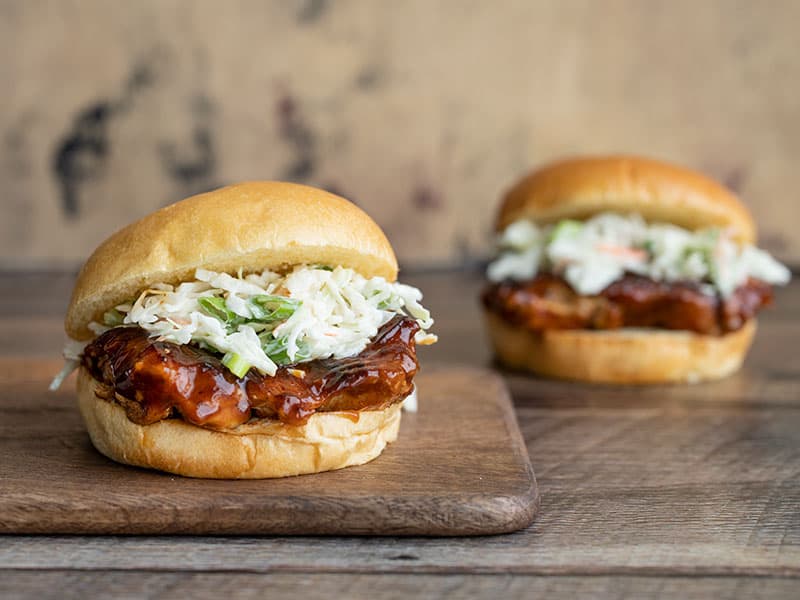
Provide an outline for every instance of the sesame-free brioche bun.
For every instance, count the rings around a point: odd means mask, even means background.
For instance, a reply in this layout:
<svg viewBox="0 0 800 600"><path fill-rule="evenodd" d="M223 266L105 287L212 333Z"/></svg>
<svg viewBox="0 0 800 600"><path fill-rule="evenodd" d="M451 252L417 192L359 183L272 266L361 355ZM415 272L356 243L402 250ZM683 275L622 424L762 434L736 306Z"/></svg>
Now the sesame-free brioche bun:
<svg viewBox="0 0 800 600"><path fill-rule="evenodd" d="M401 404L397 403L383 410L357 412L357 421L353 413L319 413L312 415L306 424L298 426L285 424L275 420L252 421L225 432L215 431L192 425L180 419L168 419L144 426L131 422L122 408L114 402L97 397L98 382L81 367L77 383L79 406L93 444L101 453L115 461L189 477L227 479L256 479L281 477L322 472L366 463L379 456L387 444L396 440L401 418Z"/></svg>
<svg viewBox="0 0 800 600"><path fill-rule="evenodd" d="M486 311L485 316L488 332L497 357L504 364L513 369L529 371L549 377L599 383L626 384L690 383L723 378L738 370L752 342L756 329L756 320L749 320L740 330L720 336L703 335L692 332L649 329L587 330L549 330L534 332L510 324L492 312Z"/></svg>
<svg viewBox="0 0 800 600"><path fill-rule="evenodd" d="M735 240L750 244L756 241L756 228L752 217L747 209L733 193L721 184L695 171L660 161L630 156L606 156L573 158L553 163L534 171L513 186L504 197L496 223L498 232L519 219L529 219L539 224L546 224L567 218L581 220L602 212L639 213L646 221L671 223L691 230L714 226L728 229Z"/></svg>
<svg viewBox="0 0 800 600"><path fill-rule="evenodd" d="M198 268L227 272L259 272L265 269L280 270L302 263L349 267L366 277L381 276L390 281L396 281L398 266L393 250L381 229L364 211L343 198L316 188L292 183L266 181L241 183L194 196L161 209L116 232L96 249L79 273L65 321L66 332L72 339L83 340L92 338L88 323L101 320L102 313L120 303L135 297L148 286L157 282L176 283L191 277Z"/></svg>

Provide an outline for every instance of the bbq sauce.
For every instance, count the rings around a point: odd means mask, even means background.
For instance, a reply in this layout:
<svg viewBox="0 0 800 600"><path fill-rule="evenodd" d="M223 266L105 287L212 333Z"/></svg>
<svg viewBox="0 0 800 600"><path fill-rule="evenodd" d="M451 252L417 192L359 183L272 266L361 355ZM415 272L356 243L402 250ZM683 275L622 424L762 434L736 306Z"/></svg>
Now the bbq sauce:
<svg viewBox="0 0 800 600"><path fill-rule="evenodd" d="M733 292L730 297L724 298L706 293L699 284L687 281L661 282L630 274L615 282L595 296L582 296L573 291L566 281L557 276L545 273L523 282L506 281L488 286L481 297L485 307L510 322L534 331L553 329L591 329L604 330L625 327L644 327L691 331L708 335L719 335L740 329L748 319L753 318L761 307L772 302L772 287L765 282L751 278Z"/></svg>
<svg viewBox="0 0 800 600"><path fill-rule="evenodd" d="M231 374L213 353L195 347L151 339L146 331L137 327L118 327L104 333L86 347L82 361L84 366L125 410L129 420L139 424L148 424L177 415L190 423L212 429L228 429L247 422L251 417L276 419L292 425L303 424L317 411L353 411L384 408L408 395L413 387L412 380L418 368L413 338L419 327L415 320L398 315L380 328L376 336L359 355L343 359L323 359L279 368L274 377L263 375L253 369L242 379Z"/></svg>

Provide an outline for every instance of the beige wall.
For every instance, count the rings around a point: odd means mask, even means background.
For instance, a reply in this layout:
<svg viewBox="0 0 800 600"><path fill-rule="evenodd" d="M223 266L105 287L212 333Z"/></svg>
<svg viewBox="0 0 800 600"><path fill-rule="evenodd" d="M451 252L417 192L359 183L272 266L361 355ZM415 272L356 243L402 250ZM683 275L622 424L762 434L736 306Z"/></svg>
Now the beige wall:
<svg viewBox="0 0 800 600"><path fill-rule="evenodd" d="M705 170L738 190L759 218L763 244L794 264L800 264L796 181L800 151L800 2L594 0L590 1L324 1L5 1L0 4L0 190L0 266L47 266L78 263L113 228L194 191L247 178L292 178L335 189L367 209L386 229L405 265L446 264L482 256L497 194L528 166L561 155L582 152L630 151L672 159Z"/></svg>

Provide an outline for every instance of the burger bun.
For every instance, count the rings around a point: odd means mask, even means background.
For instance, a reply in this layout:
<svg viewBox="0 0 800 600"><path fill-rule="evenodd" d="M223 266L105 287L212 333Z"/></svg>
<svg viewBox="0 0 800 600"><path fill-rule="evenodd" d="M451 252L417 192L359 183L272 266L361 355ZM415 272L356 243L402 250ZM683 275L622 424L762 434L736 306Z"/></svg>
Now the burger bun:
<svg viewBox="0 0 800 600"><path fill-rule="evenodd" d="M304 425L289 425L276 420L253 420L231 430L215 431L192 425L180 419L165 419L149 425L139 425L129 420L123 408L114 402L99 397L99 384L85 369L80 368L77 383L79 406L93 445L103 454L116 462L197 478L234 479L263 479L323 472L366 463L379 456L387 444L396 440L401 418L401 403L396 403L386 409L353 413L324 412L313 414Z"/></svg>

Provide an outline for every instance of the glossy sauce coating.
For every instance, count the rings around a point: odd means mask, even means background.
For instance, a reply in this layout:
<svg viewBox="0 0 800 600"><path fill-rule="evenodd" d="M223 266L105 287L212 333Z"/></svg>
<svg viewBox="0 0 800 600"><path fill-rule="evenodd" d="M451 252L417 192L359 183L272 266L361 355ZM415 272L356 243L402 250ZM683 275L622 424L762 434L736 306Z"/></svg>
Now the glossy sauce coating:
<svg viewBox="0 0 800 600"><path fill-rule="evenodd" d="M483 293L483 302L486 307L511 322L535 331L550 329L613 329L623 327L646 327L691 331L703 334L722 334L740 329L748 319L754 317L758 310L772 301L772 287L763 281L751 279L735 290L731 297L724 299L704 293L698 284L690 282L659 282L640 276L628 275L610 285L596 296L579 296L562 278L549 274L539 274L529 282L504 282L488 286Z"/></svg>
<svg viewBox="0 0 800 600"><path fill-rule="evenodd" d="M361 354L351 358L318 360L280 368L274 377L264 376L252 369L243 379L238 379L225 368L214 354L193 347L155 340L139 327L118 327L105 332L86 347L81 364L106 388L107 396L123 406L129 419L137 424L149 424L178 414L189 423L213 429L227 429L245 423L252 417L274 418L290 424L303 424L316 411L350 411L357 419L357 411L383 408L404 398L413 390L412 380L418 368L413 337L420 327L413 319L397 316L385 324Z"/></svg>

